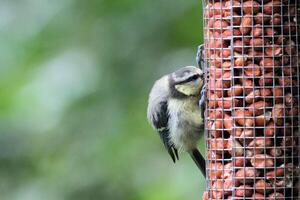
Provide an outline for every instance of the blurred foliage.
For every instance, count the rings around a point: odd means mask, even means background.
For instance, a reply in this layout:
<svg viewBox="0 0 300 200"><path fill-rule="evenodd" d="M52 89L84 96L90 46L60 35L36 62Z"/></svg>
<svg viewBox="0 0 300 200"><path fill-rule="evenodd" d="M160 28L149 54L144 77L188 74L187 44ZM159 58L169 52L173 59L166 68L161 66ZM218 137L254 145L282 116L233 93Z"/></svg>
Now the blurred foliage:
<svg viewBox="0 0 300 200"><path fill-rule="evenodd" d="M0 13L0 90L0 180L1 200L94 200L98 199L125 200L166 200L199 199L204 187L204 179L190 158L185 154L181 154L181 161L174 165L161 144L158 137L147 123L146 118L147 97L154 80L163 74L185 65L195 65L196 48L202 39L201 1L195 0L186 1L162 0L158 1L138 0L1 0Z"/></svg>

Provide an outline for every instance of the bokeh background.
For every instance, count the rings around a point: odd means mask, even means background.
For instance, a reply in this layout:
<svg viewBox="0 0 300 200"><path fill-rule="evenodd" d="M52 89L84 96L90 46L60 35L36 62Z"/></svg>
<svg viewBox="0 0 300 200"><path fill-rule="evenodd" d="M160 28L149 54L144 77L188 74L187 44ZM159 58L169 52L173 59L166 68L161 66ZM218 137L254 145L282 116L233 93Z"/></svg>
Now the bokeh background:
<svg viewBox="0 0 300 200"><path fill-rule="evenodd" d="M205 186L204 179L187 154L181 154L180 162L174 165L160 142L159 138L146 121L146 109L148 93L155 79L184 65L196 65L195 58L197 45L202 42L201 0L88 0L0 0L0 142L0 200L162 200L200 199ZM205 148L201 146L202 153Z"/></svg>

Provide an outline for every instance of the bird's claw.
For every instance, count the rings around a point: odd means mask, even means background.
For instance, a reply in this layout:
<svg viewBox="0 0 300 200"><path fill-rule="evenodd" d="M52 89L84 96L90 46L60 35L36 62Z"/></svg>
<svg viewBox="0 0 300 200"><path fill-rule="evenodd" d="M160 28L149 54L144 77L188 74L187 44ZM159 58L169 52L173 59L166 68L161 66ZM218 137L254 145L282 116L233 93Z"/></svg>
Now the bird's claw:
<svg viewBox="0 0 300 200"><path fill-rule="evenodd" d="M202 44L198 46L197 50L196 61L199 68L203 71L204 71L204 65L203 60L204 62L203 58L204 44Z"/></svg>

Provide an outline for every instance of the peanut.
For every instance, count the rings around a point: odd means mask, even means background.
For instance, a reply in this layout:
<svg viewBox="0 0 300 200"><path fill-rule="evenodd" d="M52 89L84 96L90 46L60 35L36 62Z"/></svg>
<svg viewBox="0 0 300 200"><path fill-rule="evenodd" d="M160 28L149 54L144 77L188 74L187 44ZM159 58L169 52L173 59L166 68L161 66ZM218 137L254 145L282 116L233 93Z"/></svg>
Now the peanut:
<svg viewBox="0 0 300 200"><path fill-rule="evenodd" d="M226 40L230 39L234 36L240 36L241 34L240 30L238 29L228 29L224 31L222 35L224 40Z"/></svg>
<svg viewBox="0 0 300 200"><path fill-rule="evenodd" d="M287 77L279 77L278 80L280 86L284 87L288 87L292 85L293 83L291 78Z"/></svg>
<svg viewBox="0 0 300 200"><path fill-rule="evenodd" d="M262 60L263 54L263 52L259 50L256 50L251 48L248 50L248 54L249 58L254 59L254 61L258 62L258 63Z"/></svg>
<svg viewBox="0 0 300 200"><path fill-rule="evenodd" d="M263 101L259 101L257 102L256 102L248 106L250 116L251 114L251 117L254 113L257 117L257 115L261 115L265 112L265 108L266 109L272 105L268 102Z"/></svg>
<svg viewBox="0 0 300 200"><path fill-rule="evenodd" d="M274 67L275 68L279 68L277 67L281 65L280 64L278 60L275 60L271 58L263 58L260 63L260 67L261 66L267 71L272 71Z"/></svg>
<svg viewBox="0 0 300 200"><path fill-rule="evenodd" d="M207 159L210 160L214 160L221 161L222 157L222 155L214 153L216 152L209 150L207 152Z"/></svg>
<svg viewBox="0 0 300 200"><path fill-rule="evenodd" d="M269 150L269 155L273 157L279 157L283 155L283 153L282 149L275 147Z"/></svg>
<svg viewBox="0 0 300 200"><path fill-rule="evenodd" d="M260 95L263 97L267 97L272 95L272 90L268 88L264 88L260 89Z"/></svg>
<svg viewBox="0 0 300 200"><path fill-rule="evenodd" d="M208 140L208 145L210 150L214 151L218 154L222 154L223 153L226 148L227 150L228 144L228 140L226 139L219 138L215 138Z"/></svg>
<svg viewBox="0 0 300 200"><path fill-rule="evenodd" d="M224 115L223 116L223 111L220 109L216 109L209 111L208 119L211 120L218 119L222 119Z"/></svg>
<svg viewBox="0 0 300 200"><path fill-rule="evenodd" d="M266 178L269 179L279 178L282 177L282 179L284 175L284 171L285 171L283 167L279 167L281 168L277 168L274 170L266 173Z"/></svg>
<svg viewBox="0 0 300 200"><path fill-rule="evenodd" d="M229 138L227 142L227 149L229 153L233 156L242 156L244 152L243 151L244 148L242 146L237 140L230 138Z"/></svg>
<svg viewBox="0 0 300 200"><path fill-rule="evenodd" d="M221 130L223 127L222 122L221 120L218 120L214 121L209 121L207 125L207 129L212 136L216 138L219 137L223 136L222 135L222 131Z"/></svg>
<svg viewBox="0 0 300 200"><path fill-rule="evenodd" d="M252 166L256 168L261 168L263 169L267 167L273 167L274 165L274 160L269 155L263 154L258 154L254 156L253 156L250 161Z"/></svg>
<svg viewBox="0 0 300 200"><path fill-rule="evenodd" d="M235 109L233 116L236 122L242 126L250 127L253 126L254 122L253 117L252 119L252 114L247 110L237 109L236 111Z"/></svg>
<svg viewBox="0 0 300 200"><path fill-rule="evenodd" d="M208 169L207 167L208 174L210 179L216 179L221 178L222 174L222 166L221 162L209 162L208 165Z"/></svg>
<svg viewBox="0 0 300 200"><path fill-rule="evenodd" d="M208 191L204 191L206 192L203 192L202 196L202 200L209 200L209 195Z"/></svg>
<svg viewBox="0 0 300 200"><path fill-rule="evenodd" d="M221 78L223 74L223 70L219 68L217 68L214 66L210 66L209 73L210 77L214 79L217 79Z"/></svg>
<svg viewBox="0 0 300 200"><path fill-rule="evenodd" d="M246 63L247 59L248 58L238 57L237 57L234 62L235 66L242 66Z"/></svg>
<svg viewBox="0 0 300 200"><path fill-rule="evenodd" d="M282 193L276 192L277 193L273 193L269 195L269 199L272 200L276 200L274 199L279 200L284 200L285 198Z"/></svg>
<svg viewBox="0 0 300 200"><path fill-rule="evenodd" d="M297 118L299 113L298 108L294 107L295 108L288 109L288 111L287 116L294 117L295 118L296 116Z"/></svg>
<svg viewBox="0 0 300 200"><path fill-rule="evenodd" d="M272 27L273 28L268 27L264 29L265 32L267 36L269 36L273 37L278 34L276 30Z"/></svg>
<svg viewBox="0 0 300 200"><path fill-rule="evenodd" d="M270 192L271 187L272 189L271 185L264 180L261 179L261 180L256 181L255 184L255 191L257 191L257 192L262 194Z"/></svg>
<svg viewBox="0 0 300 200"><path fill-rule="evenodd" d="M229 88L231 85L231 81L227 79L223 78L221 79L217 79L215 86L216 86L216 89L220 90L220 91L224 89L225 88ZM223 76L224 76L226 72L225 72ZM230 72L229 73L230 75Z"/></svg>
<svg viewBox="0 0 300 200"><path fill-rule="evenodd" d="M233 9L233 11L238 12L240 10L241 6L241 5L240 1L236 0L232 0L234 1L226 1L225 6L226 9L229 10Z"/></svg>
<svg viewBox="0 0 300 200"><path fill-rule="evenodd" d="M230 97L225 97L227 98L223 98L223 99L218 101L218 104L219 108L229 109L233 107L231 106L235 107L238 106L240 102L239 99L234 98Z"/></svg>
<svg viewBox="0 0 300 200"><path fill-rule="evenodd" d="M231 56L231 49L227 48L224 48L221 52L220 56L223 58L227 58Z"/></svg>
<svg viewBox="0 0 300 200"><path fill-rule="evenodd" d="M212 54L214 55L211 55L209 60L210 66L214 66L220 68L221 66L221 59L219 55L218 55Z"/></svg>
<svg viewBox="0 0 300 200"><path fill-rule="evenodd" d="M287 21L283 23L285 24L284 25L283 30L284 34L295 34L297 29L296 26L295 22L291 21L292 22Z"/></svg>
<svg viewBox="0 0 300 200"><path fill-rule="evenodd" d="M251 186L247 185L242 185L240 186L235 189L235 193L237 197L251 197L253 193L253 190Z"/></svg>
<svg viewBox="0 0 300 200"><path fill-rule="evenodd" d="M234 51L239 53L243 53L243 52L245 48L245 43L241 40L235 40L233 44L234 50Z"/></svg>
<svg viewBox="0 0 300 200"><path fill-rule="evenodd" d="M260 8L260 4L258 2L251 0L246 1L244 2L242 8L243 6L243 10L245 14L257 14L259 12Z"/></svg>
<svg viewBox="0 0 300 200"><path fill-rule="evenodd" d="M286 76L292 76L297 73L297 68L296 67L288 66L283 66L282 69L283 75Z"/></svg>
<svg viewBox="0 0 300 200"><path fill-rule="evenodd" d="M228 15L230 20L232 20L233 24L233 25L237 26L240 25L241 21L241 19L242 19L240 15L239 15L235 12L231 13L231 11L227 12ZM233 15L231 18L232 13Z"/></svg>
<svg viewBox="0 0 300 200"><path fill-rule="evenodd" d="M283 101L283 87L277 86L276 85L273 89L273 95L275 99L275 103L282 103Z"/></svg>
<svg viewBox="0 0 300 200"><path fill-rule="evenodd" d="M254 130L251 128L245 128L242 132L240 136L238 137L245 138L250 138L254 136ZM249 140L251 139L246 139Z"/></svg>
<svg viewBox="0 0 300 200"><path fill-rule="evenodd" d="M262 48L264 44L264 40L261 38L254 38L250 39L250 40L249 44L251 49L252 47L256 49L261 49Z"/></svg>
<svg viewBox="0 0 300 200"><path fill-rule="evenodd" d="M281 8L281 4L282 5L280 1L275 0L273 1L272 1L264 5L263 9L264 13L268 15L272 15L274 13L280 13Z"/></svg>
<svg viewBox="0 0 300 200"><path fill-rule="evenodd" d="M287 42L285 46L284 50L287 55L294 55L296 51L296 46L294 41L290 40L288 41Z"/></svg>
<svg viewBox="0 0 300 200"><path fill-rule="evenodd" d="M258 76L262 75L261 74L261 70L260 66L256 64L250 64L252 63L248 64L246 68L245 67L244 72L246 76L250 76L250 78Z"/></svg>
<svg viewBox="0 0 300 200"><path fill-rule="evenodd" d="M210 29L211 28L219 33L221 33L225 30L226 30L229 25L229 23L227 21L223 20L216 20L218 21L213 21L215 22L211 25Z"/></svg>
<svg viewBox="0 0 300 200"><path fill-rule="evenodd" d="M242 95L243 91L242 85L238 84L235 85L230 88L231 89L227 91L227 95L230 97L233 97Z"/></svg>
<svg viewBox="0 0 300 200"><path fill-rule="evenodd" d="M208 107L211 108L216 108L218 105L218 96L215 94L210 94L208 97L209 102Z"/></svg>
<svg viewBox="0 0 300 200"><path fill-rule="evenodd" d="M224 114L224 126L226 130L230 133L232 130L234 126L234 122L231 116L227 114Z"/></svg>
<svg viewBox="0 0 300 200"><path fill-rule="evenodd" d="M285 115L285 106L282 104L275 104L272 110L272 116L273 120L275 123L275 124L279 125L283 125L283 118Z"/></svg>
<svg viewBox="0 0 300 200"><path fill-rule="evenodd" d="M223 61L222 67L223 69L227 69L231 68L231 64L232 65L230 61L225 61L224 63Z"/></svg>
<svg viewBox="0 0 300 200"><path fill-rule="evenodd" d="M246 96L245 101L246 102L250 104L255 102L260 96L261 94L260 90L256 89L258 90L255 90L251 92Z"/></svg>
<svg viewBox="0 0 300 200"><path fill-rule="evenodd" d="M253 19L252 15L248 14L246 14L242 19L240 26L240 30L242 34L246 35L247 34L251 31L251 28L253 23Z"/></svg>
<svg viewBox="0 0 300 200"><path fill-rule="evenodd" d="M212 197L216 199L221 199L223 195L223 185L224 185L222 180L216 180L212 186L211 189L213 190L212 193Z"/></svg>
<svg viewBox="0 0 300 200"><path fill-rule="evenodd" d="M209 9L211 13L210 12L209 17L211 17L215 15L222 15L222 7L224 7L224 4L221 2L215 2L215 3L211 5Z"/></svg>
<svg viewBox="0 0 300 200"><path fill-rule="evenodd" d="M226 179L230 177L232 177L233 170L232 169L233 165L232 162L230 162L224 165L224 171L223 178Z"/></svg>
<svg viewBox="0 0 300 200"><path fill-rule="evenodd" d="M274 85L274 83L275 81L273 72L271 71L272 72L265 73L259 80L259 85L261 86L265 86Z"/></svg>
<svg viewBox="0 0 300 200"><path fill-rule="evenodd" d="M237 181L241 184L250 184L252 183L254 178L259 176L259 171L252 167L244 167L246 168L242 168L237 171L235 175L237 179Z"/></svg>
<svg viewBox="0 0 300 200"><path fill-rule="evenodd" d="M277 45L281 45L285 43L286 42L286 38L282 35L277 35L279 36L275 37L275 44ZM279 34L275 31L274 30L273 35L270 35L270 36L274 37L272 36Z"/></svg>
<svg viewBox="0 0 300 200"><path fill-rule="evenodd" d="M253 81L250 79L245 78L241 80L243 87L245 95L247 95L253 91Z"/></svg>
<svg viewBox="0 0 300 200"><path fill-rule="evenodd" d="M232 161L235 165L237 167L242 167L246 165L247 165L247 161L243 156L241 157L232 157L232 160L234 161ZM232 169L231 170L232 172Z"/></svg>
<svg viewBox="0 0 300 200"><path fill-rule="evenodd" d="M278 133L282 133L279 135L290 136L291 136L293 131L292 132L292 127L290 122L286 122L284 127L278 128Z"/></svg>
<svg viewBox="0 0 300 200"><path fill-rule="evenodd" d="M275 13L270 20L269 24L270 22L270 25L276 26L277 25L281 25L281 15L279 13Z"/></svg>
<svg viewBox="0 0 300 200"><path fill-rule="evenodd" d="M272 113L268 111L269 112L267 112L264 114L260 115L256 117L255 118L255 125L258 126L266 126L269 121L270 121L272 117Z"/></svg>
<svg viewBox="0 0 300 200"><path fill-rule="evenodd" d="M230 194L232 186L232 182L229 178L227 181L227 178L224 182L221 180L216 180L213 185L212 187L213 193L212 191L213 197L214 198L218 199L222 198L223 195L227 195Z"/></svg>
<svg viewBox="0 0 300 200"><path fill-rule="evenodd" d="M275 135L275 125L273 121L269 121L271 122L268 122L266 127L264 131L264 135L268 137L271 137Z"/></svg>
<svg viewBox="0 0 300 200"><path fill-rule="evenodd" d="M295 146L296 144L296 142L292 136L285 136L282 140L280 144L281 146L282 147L287 148L291 148Z"/></svg>
<svg viewBox="0 0 300 200"><path fill-rule="evenodd" d="M263 153L263 152L265 148L265 147L269 147L273 145L272 139L268 138L261 137L257 137L251 141L247 147L250 151L254 152L254 154L259 154Z"/></svg>
<svg viewBox="0 0 300 200"><path fill-rule="evenodd" d="M259 193L254 193L252 196L252 200L265 200L265 199L264 195L263 195Z"/></svg>
<svg viewBox="0 0 300 200"><path fill-rule="evenodd" d="M265 24L270 21L271 17L268 15L266 15L262 13L258 13L256 14L254 20L255 18L255 23L261 25Z"/></svg>
<svg viewBox="0 0 300 200"><path fill-rule="evenodd" d="M277 56L281 55L282 51L282 48L281 47L276 45L276 46L269 47L265 48L265 54L268 56Z"/></svg>
<svg viewBox="0 0 300 200"><path fill-rule="evenodd" d="M263 29L261 25L257 25L251 30L251 34L249 34L253 37L258 37L262 36L263 32Z"/></svg>
<svg viewBox="0 0 300 200"><path fill-rule="evenodd" d="M225 42L226 41L221 40L223 39L215 38L211 38L210 41L209 45L211 49L212 48L215 49L226 48L227 46Z"/></svg>

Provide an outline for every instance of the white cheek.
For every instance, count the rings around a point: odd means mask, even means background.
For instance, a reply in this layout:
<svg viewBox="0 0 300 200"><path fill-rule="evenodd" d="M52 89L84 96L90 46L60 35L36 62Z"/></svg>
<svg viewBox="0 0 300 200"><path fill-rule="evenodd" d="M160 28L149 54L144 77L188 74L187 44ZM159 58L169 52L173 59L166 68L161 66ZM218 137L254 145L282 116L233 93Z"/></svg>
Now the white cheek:
<svg viewBox="0 0 300 200"><path fill-rule="evenodd" d="M176 90L177 90L182 93L189 96L190 95L194 95L200 93L200 91L202 84L202 80L195 80L197 81L187 83L182 85L177 85L175 86Z"/></svg>
<svg viewBox="0 0 300 200"><path fill-rule="evenodd" d="M191 87L194 93L196 93L201 89L202 81L203 80L198 80L194 82L191 84Z"/></svg>

